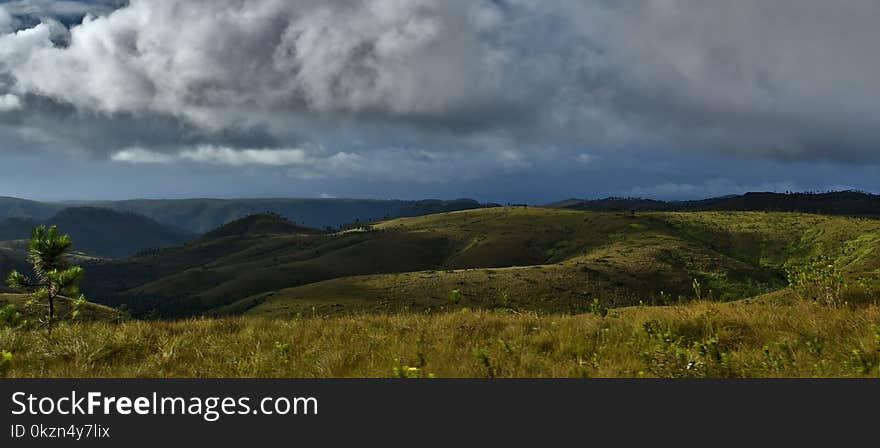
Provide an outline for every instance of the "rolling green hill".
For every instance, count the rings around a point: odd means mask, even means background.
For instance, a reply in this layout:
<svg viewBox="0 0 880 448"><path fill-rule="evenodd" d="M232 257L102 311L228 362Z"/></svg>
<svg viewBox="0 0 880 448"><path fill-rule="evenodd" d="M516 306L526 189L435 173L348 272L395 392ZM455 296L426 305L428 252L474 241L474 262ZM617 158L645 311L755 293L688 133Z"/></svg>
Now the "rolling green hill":
<svg viewBox="0 0 880 448"><path fill-rule="evenodd" d="M460 241L471 238L470 243L450 257L441 270L342 278L260 294L217 311L271 316L309 313L314 309L322 313L436 308L449 307L451 291L458 291L460 305L483 308L511 308L555 312L582 312L591 308L594 298L603 306L623 306L641 303L664 304L694 298L693 280L698 279L709 299L727 301L756 296L786 286L784 269L825 253L838 258L851 277L880 280L880 221L795 214L710 212L698 213L576 213L539 209L502 209L476 213L440 215L384 223L377 228L434 233L443 232Z"/></svg>
<svg viewBox="0 0 880 448"><path fill-rule="evenodd" d="M876 279L880 268L880 224L879 220L785 213L738 212L652 213L603 213L537 208L493 208L389 220L368 228L332 234L224 232L220 238L203 238L180 247L165 249L122 260L89 264L84 289L90 298L112 306L124 305L137 315L182 316L204 313L233 314L245 313L278 316L315 312L333 313L449 307L455 294L457 306L575 312L590 310L597 298L602 306L622 306L643 303L667 303L694 298L693 280L700 282L704 298L725 301L747 298L776 290L786 285L784 269L823 253L836 258L849 276ZM240 222L228 228L250 228Z"/></svg>

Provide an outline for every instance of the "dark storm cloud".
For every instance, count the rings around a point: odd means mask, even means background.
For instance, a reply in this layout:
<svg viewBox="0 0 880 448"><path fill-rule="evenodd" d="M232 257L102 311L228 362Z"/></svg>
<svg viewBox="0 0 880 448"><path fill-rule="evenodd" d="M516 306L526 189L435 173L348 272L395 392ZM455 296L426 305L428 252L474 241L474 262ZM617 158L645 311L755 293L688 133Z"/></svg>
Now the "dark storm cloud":
<svg viewBox="0 0 880 448"><path fill-rule="evenodd" d="M20 17L49 17L68 20L77 17L81 18L87 14L95 15L108 13L127 4L129 0L11 0L3 0L0 4L8 14Z"/></svg>
<svg viewBox="0 0 880 448"><path fill-rule="evenodd" d="M128 2L23 1L0 2L0 126L24 143L49 148L73 148L103 159L129 163L280 166L293 178L417 178L447 181L498 173L548 172L566 166L582 167L598 157L611 161L623 147L653 154L660 149L679 149L702 155L737 155L775 160L828 160L848 164L872 159L880 142L880 88L880 59L874 57L880 19L880 3L872 0L701 1L697 0L604 1L340 0L135 0Z"/></svg>

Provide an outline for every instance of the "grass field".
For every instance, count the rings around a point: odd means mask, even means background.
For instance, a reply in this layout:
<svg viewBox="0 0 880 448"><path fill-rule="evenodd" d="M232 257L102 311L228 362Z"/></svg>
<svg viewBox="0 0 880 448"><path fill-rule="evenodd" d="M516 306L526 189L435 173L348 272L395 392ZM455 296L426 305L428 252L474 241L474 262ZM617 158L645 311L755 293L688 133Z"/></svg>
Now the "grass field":
<svg viewBox="0 0 880 448"><path fill-rule="evenodd" d="M112 308L89 304L78 321L61 323L50 332L30 325L0 328L1 374L18 377L407 377L823 377L880 376L880 220L790 213L734 212L586 212L537 208L507 207L390 220L358 231L314 234L264 232L279 227L270 220L243 233L231 231L182 246L87 266L88 296L112 304L138 304L147 317L169 320L125 320ZM788 288L787 269L813 265L812 276L831 271L829 280L845 285L831 304L816 303ZM0 308L9 303L21 309L26 297L0 294ZM817 266L810 262L819 256L827 257ZM812 289L822 294L829 282ZM145 313L159 305L158 314ZM32 323L37 315L22 316Z"/></svg>
<svg viewBox="0 0 880 448"><path fill-rule="evenodd" d="M775 295L762 299L723 304L702 302L670 307L636 307L612 310L608 314L556 315L465 310L437 313L377 314L345 317L278 319L239 317L177 321L132 321L119 324L97 322L59 325L52 333L0 328L1 348L13 354L4 374L17 377L562 377L880 377L880 306L831 308Z"/></svg>

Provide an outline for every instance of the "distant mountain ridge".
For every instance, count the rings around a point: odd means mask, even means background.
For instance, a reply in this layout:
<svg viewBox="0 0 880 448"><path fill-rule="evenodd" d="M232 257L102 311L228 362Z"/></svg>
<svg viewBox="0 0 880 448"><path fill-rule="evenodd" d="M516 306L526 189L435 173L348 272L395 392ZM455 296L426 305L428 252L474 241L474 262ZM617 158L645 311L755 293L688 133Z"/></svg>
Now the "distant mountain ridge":
<svg viewBox="0 0 880 448"><path fill-rule="evenodd" d="M792 193L752 192L744 194L689 201L663 201L639 198L610 198L591 200L572 199L548 205L552 208L591 211L760 211L793 212L861 216L880 216L880 195L856 191L841 191L822 193Z"/></svg>
<svg viewBox="0 0 880 448"><path fill-rule="evenodd" d="M251 215L270 212L280 215L298 225L321 229L328 227L336 228L359 222L367 222L400 217L407 217L496 206L498 204L483 204L471 199L405 201L401 200L325 199L198 199L95 201L39 202L13 198L0 198L0 220L11 217L43 220L68 207L98 207L142 215L163 224L180 228L198 234L203 234L235 220Z"/></svg>
<svg viewBox="0 0 880 448"><path fill-rule="evenodd" d="M44 219L53 215L65 207L56 203L41 202L9 197L0 197L0 220L8 218L25 218Z"/></svg>
<svg viewBox="0 0 880 448"><path fill-rule="evenodd" d="M149 218L140 215L95 207L72 207L63 209L52 217L38 220L33 218L10 218L0 221L0 241L23 240L30 238L33 228L42 225L56 225L62 233L70 235L74 242L74 249L97 257L124 257L145 249L178 245L197 237L193 233L170 226L161 224Z"/></svg>

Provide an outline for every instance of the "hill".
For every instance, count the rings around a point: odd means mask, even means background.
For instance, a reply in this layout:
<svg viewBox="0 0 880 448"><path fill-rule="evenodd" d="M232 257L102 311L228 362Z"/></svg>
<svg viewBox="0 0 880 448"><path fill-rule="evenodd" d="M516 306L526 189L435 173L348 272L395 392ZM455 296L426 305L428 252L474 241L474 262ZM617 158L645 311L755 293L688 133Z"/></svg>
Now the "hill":
<svg viewBox="0 0 880 448"><path fill-rule="evenodd" d="M159 223L149 218L140 215L92 207L66 208L45 222L49 225L55 225L73 238L76 249L99 257L123 257L147 249L181 244L195 237L192 233Z"/></svg>
<svg viewBox="0 0 880 448"><path fill-rule="evenodd" d="M699 213L653 213L638 215L615 213L557 213L544 209L509 209L506 213L494 214L497 210L400 220L380 224L379 229L404 229L414 232L448 232L460 239L473 238L468 246L454 254L440 270L340 278L261 294L217 311L224 313L275 316L307 313L314 308L322 313L439 308L449 307L451 291L458 291L458 305L482 308L511 308L550 312L584 312L595 298L608 307L638 304L666 304L694 298L693 279L697 279L712 300L730 301L760 295L786 286L785 268L823 254L839 257L851 276L880 280L880 221L792 214L707 212Z"/></svg>
<svg viewBox="0 0 880 448"><path fill-rule="evenodd" d="M692 201L664 201L636 198L610 198L594 200L583 200L572 199L548 205L555 208L590 211L768 211L810 213L858 216L880 216L880 195L854 191L841 191L824 193L787 193L753 192L742 195L728 196Z"/></svg>
<svg viewBox="0 0 880 448"><path fill-rule="evenodd" d="M75 250L99 257L124 257L149 248L179 245L195 237L192 233L161 224L151 219L136 214L91 207L76 207L63 209L52 217L40 221L29 218L9 218L0 222L0 241L29 239L34 228L39 225L56 225L62 233L69 234L74 242ZM25 256L21 252L18 256L22 261Z"/></svg>
<svg viewBox="0 0 880 448"><path fill-rule="evenodd" d="M234 221L224 225L203 235L201 239L208 240L229 237L238 237L264 235L305 234L309 234L322 233L318 230L296 225L280 215L269 213L251 215Z"/></svg>
<svg viewBox="0 0 880 448"><path fill-rule="evenodd" d="M56 213L64 207L57 204L40 202L8 197L0 197L0 220L8 218L32 218L38 220L47 218Z"/></svg>
<svg viewBox="0 0 880 448"><path fill-rule="evenodd" d="M123 260L91 263L84 288L89 297L109 305L126 305L137 315L184 316L204 313L290 315L312 312L334 313L447 307L455 290L458 305L485 308L511 307L549 312L582 312L592 308L595 298L604 306L674 303L694 298L693 280L701 283L704 298L727 301L741 299L773 291L786 285L784 269L823 253L838 258L849 275L877 279L880 267L880 222L876 220L814 215L749 212L647 213L583 212L567 210L516 207L464 211L386 221L365 230L328 234L233 235L209 238Z"/></svg>

